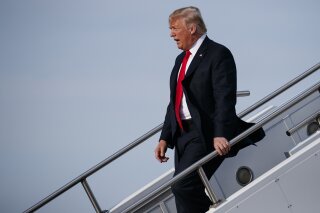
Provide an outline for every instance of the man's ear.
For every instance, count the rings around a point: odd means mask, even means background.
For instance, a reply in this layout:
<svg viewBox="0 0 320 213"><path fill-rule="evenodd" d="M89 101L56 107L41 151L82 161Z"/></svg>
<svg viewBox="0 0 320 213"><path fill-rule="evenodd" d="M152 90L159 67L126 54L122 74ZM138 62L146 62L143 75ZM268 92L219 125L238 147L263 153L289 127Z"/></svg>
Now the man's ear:
<svg viewBox="0 0 320 213"><path fill-rule="evenodd" d="M191 35L195 34L196 32L196 25L195 24L191 24L191 27L189 29Z"/></svg>

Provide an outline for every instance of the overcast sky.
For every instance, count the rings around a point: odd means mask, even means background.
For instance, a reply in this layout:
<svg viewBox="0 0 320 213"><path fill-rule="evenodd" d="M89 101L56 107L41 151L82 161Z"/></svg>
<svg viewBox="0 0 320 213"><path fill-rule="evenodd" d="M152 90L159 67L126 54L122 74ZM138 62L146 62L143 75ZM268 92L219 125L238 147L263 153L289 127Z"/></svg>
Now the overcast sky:
<svg viewBox="0 0 320 213"><path fill-rule="evenodd" d="M238 69L238 90L250 90L252 96L238 99L237 112L241 111L320 61L320 30L319 26L320 14L320 2L316 0L292 1L287 0L283 1L272 0L266 1L206 1L138 0L134 1L80 0L0 0L0 184L0 211L8 213L21 212L154 127L163 122L165 110L169 100L169 77L175 58L180 52L169 36L168 16L174 9L191 5L198 6L207 25L209 38L227 46L233 53ZM158 139L158 134L132 152L91 177L88 180L102 208L109 209L123 199L173 166L172 151L169 151L170 161L166 164L160 164L153 158L153 151ZM93 208L80 185L43 208L39 212L53 213L60 212L93 212ZM319 75L314 75L310 79L273 104L277 104L319 79Z"/></svg>

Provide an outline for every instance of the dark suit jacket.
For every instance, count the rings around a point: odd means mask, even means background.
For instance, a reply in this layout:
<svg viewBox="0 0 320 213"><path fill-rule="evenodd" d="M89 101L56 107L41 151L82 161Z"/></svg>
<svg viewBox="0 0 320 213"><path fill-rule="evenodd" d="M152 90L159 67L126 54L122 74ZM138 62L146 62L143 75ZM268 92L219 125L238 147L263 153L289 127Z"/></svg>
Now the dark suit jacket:
<svg viewBox="0 0 320 213"><path fill-rule="evenodd" d="M252 125L244 122L238 118L235 111L237 82L236 75L236 66L231 52L224 46L213 41L206 37L194 57L187 71L182 84L188 107L195 125L199 132L201 140L206 148L212 150L212 139L215 137L224 137L229 140L233 138L238 134ZM161 134L160 139L167 141L169 149L174 147L179 127L176 120L174 109L175 91L179 69L186 52L182 52L176 59L170 78L170 102L167 108L164 124ZM255 141L246 141L246 143L257 142Z"/></svg>

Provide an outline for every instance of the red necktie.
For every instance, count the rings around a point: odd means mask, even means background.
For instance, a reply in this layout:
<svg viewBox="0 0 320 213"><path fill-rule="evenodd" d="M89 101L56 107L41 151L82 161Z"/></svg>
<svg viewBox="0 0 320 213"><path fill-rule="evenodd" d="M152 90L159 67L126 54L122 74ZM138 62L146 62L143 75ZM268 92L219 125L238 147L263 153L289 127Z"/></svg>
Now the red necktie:
<svg viewBox="0 0 320 213"><path fill-rule="evenodd" d="M176 88L175 106L175 112L177 121L181 129L183 130L183 127L180 115L180 109L183 93L182 80L184 79L185 75L187 62L189 57L191 54L191 52L190 51L186 51L186 53L183 59L179 75Z"/></svg>

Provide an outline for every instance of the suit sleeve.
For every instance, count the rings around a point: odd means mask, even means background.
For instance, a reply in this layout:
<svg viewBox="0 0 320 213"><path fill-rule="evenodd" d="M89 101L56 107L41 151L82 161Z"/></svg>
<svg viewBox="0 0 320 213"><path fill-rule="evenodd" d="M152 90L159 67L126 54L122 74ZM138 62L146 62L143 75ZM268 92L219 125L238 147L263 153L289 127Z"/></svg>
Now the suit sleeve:
<svg viewBox="0 0 320 213"><path fill-rule="evenodd" d="M237 86L236 79L236 66L233 57L231 53L227 48L223 48L220 53L218 58L219 58L215 65L212 68L212 79L213 97L215 109L214 114L212 118L212 122L214 126L214 137L224 137L230 140L234 131L234 125L236 113L235 111L236 97L236 90Z"/></svg>
<svg viewBox="0 0 320 213"><path fill-rule="evenodd" d="M170 113L171 107L170 103L169 103L165 117L165 118L159 141L161 140L165 140L166 141L169 148L173 148L174 146L172 140L172 134L170 118Z"/></svg>

